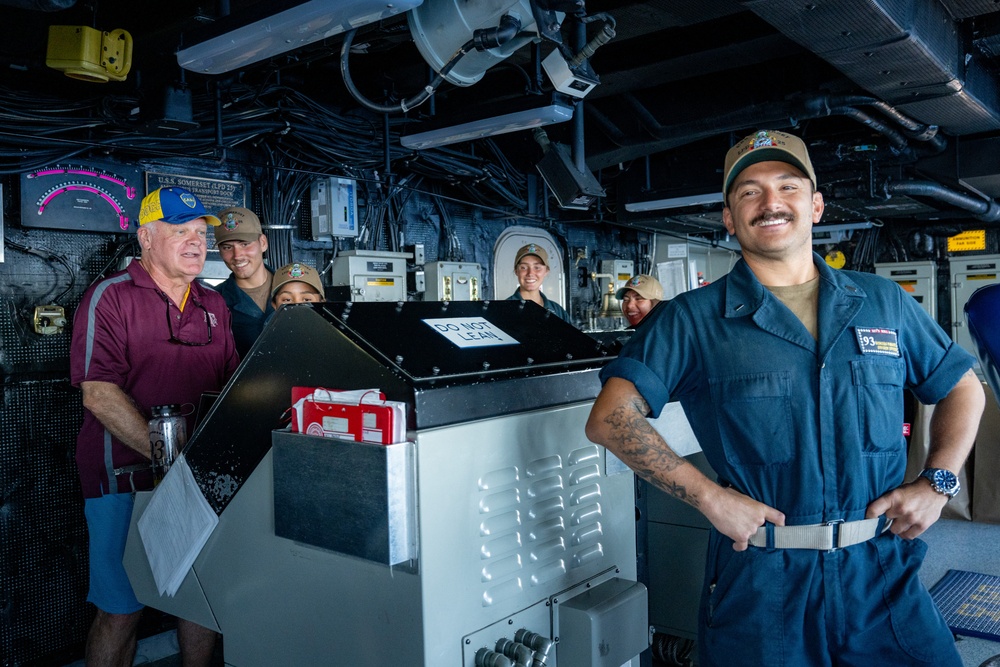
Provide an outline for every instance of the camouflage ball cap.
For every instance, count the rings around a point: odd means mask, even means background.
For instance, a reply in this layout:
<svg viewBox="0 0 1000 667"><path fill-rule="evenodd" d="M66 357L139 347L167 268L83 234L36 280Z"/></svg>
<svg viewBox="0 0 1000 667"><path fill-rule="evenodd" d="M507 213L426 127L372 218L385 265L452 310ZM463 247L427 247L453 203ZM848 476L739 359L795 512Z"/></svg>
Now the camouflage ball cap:
<svg viewBox="0 0 1000 667"><path fill-rule="evenodd" d="M790 164L801 170L811 181L815 190L818 186L817 179L806 146L800 138L780 131L761 130L746 137L734 145L728 152L725 159L723 196L727 205L728 193L737 176L745 169L754 164L767 161L778 161Z"/></svg>

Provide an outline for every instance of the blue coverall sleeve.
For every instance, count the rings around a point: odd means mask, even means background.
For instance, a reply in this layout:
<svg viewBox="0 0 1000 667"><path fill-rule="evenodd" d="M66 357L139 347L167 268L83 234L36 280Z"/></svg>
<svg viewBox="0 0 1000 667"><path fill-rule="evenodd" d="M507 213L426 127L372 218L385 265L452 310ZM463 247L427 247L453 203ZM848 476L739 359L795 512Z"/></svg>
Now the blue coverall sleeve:
<svg viewBox="0 0 1000 667"><path fill-rule="evenodd" d="M605 367L599 375L603 385L612 376L630 381L650 406L652 418L658 417L665 404L680 397L684 389L676 384L683 379L697 379L697 364L698 352L689 337L694 329L678 298L655 309L642 324L637 332L625 345L616 359Z"/></svg>

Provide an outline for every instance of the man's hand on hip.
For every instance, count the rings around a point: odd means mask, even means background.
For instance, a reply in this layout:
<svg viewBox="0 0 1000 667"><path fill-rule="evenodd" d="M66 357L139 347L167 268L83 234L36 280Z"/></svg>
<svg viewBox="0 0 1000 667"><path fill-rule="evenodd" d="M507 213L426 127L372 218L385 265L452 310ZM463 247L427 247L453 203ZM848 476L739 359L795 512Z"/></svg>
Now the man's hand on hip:
<svg viewBox="0 0 1000 667"><path fill-rule="evenodd" d="M777 526L784 526L785 517L783 513L769 506L759 502L731 488L717 487L718 492L712 494L711 500L705 504L703 512L715 528L733 540L733 548L737 551L747 550L749 540L767 520Z"/></svg>
<svg viewBox="0 0 1000 667"><path fill-rule="evenodd" d="M888 492L871 503L866 511L866 518L876 518L884 514L887 518L894 520L890 530L904 539L912 539L918 537L940 518L941 512L948 501L948 497L933 490L928 480L919 478L913 482L901 486Z"/></svg>

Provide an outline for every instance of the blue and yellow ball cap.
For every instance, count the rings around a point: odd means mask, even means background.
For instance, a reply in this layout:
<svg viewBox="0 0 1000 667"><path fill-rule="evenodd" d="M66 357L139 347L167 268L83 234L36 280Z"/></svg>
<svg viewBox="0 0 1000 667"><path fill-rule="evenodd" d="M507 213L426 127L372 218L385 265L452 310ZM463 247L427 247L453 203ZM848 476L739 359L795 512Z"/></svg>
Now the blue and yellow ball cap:
<svg viewBox="0 0 1000 667"><path fill-rule="evenodd" d="M221 220L217 217L208 213L199 199L192 193L184 188L176 187L164 187L155 190L149 194L142 200L139 217L139 226L150 222L161 221L171 224L183 224L199 218L204 218L209 225L216 226L221 225Z"/></svg>

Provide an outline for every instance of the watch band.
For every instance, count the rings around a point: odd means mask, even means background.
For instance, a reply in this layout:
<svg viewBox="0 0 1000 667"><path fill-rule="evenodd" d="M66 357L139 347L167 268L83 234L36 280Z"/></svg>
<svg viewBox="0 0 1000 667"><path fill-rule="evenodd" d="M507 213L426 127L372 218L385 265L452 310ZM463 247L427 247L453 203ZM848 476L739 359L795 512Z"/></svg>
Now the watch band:
<svg viewBox="0 0 1000 667"><path fill-rule="evenodd" d="M957 475L949 470L941 468L925 468L918 476L928 479L931 484L932 489L936 492L946 496L950 499L955 497L959 492L961 488Z"/></svg>

